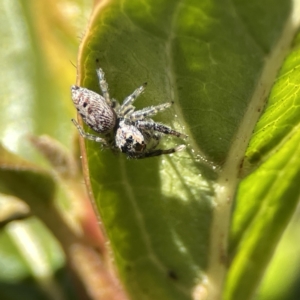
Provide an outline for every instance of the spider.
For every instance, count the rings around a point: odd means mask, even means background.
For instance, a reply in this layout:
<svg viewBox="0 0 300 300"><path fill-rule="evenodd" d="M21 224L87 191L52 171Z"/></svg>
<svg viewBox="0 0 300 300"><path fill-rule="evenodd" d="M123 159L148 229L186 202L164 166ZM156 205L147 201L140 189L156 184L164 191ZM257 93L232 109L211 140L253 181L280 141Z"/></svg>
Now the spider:
<svg viewBox="0 0 300 300"><path fill-rule="evenodd" d="M115 99L111 99L108 90L108 85L105 79L103 70L99 68L96 70L102 95L100 95L90 90L74 85L71 87L72 99L77 110L86 124L96 132L104 135L103 138L83 131L83 129L73 118L72 121L77 128L82 137L97 142L101 143L104 148L110 148L126 154L128 158L139 159L177 152L185 149L185 145L179 145L173 148L167 149L156 149L159 143L162 134L169 134L184 139L188 137L184 134L178 132L163 124L154 122L150 117L155 115L159 112L168 108L173 104L170 102L154 106L150 106L137 111L133 105L135 100L145 89L146 83L135 90L132 94L125 98L121 106Z"/></svg>

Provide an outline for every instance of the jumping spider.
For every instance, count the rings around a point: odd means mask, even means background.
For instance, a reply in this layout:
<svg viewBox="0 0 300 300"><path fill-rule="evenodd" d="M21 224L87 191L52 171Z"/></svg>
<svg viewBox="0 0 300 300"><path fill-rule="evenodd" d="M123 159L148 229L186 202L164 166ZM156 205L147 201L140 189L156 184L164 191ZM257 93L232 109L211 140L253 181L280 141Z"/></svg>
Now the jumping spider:
<svg viewBox="0 0 300 300"><path fill-rule="evenodd" d="M74 85L71 87L72 99L77 110L86 124L97 133L104 134L104 138L84 132L83 128L73 119L72 120L82 137L101 143L104 147L123 152L130 158L138 159L174 153L185 149L185 145L181 145L168 149L156 149L162 134L169 134L183 139L187 138L187 136L170 128L163 124L154 122L150 117L170 107L172 103L166 103L155 106L147 107L136 111L133 105L136 98L144 91L146 84L136 89L132 94L125 98L121 106L115 99L111 99L108 92L108 85L104 77L104 73L100 67L96 71L103 96L85 88Z"/></svg>

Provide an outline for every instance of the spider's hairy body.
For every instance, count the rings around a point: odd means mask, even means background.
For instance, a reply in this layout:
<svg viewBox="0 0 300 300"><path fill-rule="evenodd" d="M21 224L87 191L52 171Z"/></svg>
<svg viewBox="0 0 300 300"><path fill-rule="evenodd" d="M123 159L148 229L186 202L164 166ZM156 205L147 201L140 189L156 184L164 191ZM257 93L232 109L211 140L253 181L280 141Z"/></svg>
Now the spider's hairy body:
<svg viewBox="0 0 300 300"><path fill-rule="evenodd" d="M121 105L114 99L109 98L108 85L104 77L104 73L101 68L96 69L102 96L90 90L74 85L71 87L72 99L77 110L86 124L97 133L104 134L103 138L92 134L86 133L78 123L72 119L73 122L83 137L100 143L105 147L111 148L126 154L130 158L134 158L138 159L166 154L169 154L183 150L186 146L182 145L168 149L156 149L159 143L162 134L167 134L182 138L186 138L187 136L163 124L154 122L150 117L170 107L173 103L165 103L160 105L147 107L140 110L135 110L133 104L136 98L144 91L146 84L136 89L132 94L125 98Z"/></svg>
<svg viewBox="0 0 300 300"><path fill-rule="evenodd" d="M76 86L72 86L71 90L73 102L78 112L81 116L84 122L95 131L102 134L105 133L110 132L116 123L116 115L113 109L106 103L104 98L100 95L94 92L87 89Z"/></svg>

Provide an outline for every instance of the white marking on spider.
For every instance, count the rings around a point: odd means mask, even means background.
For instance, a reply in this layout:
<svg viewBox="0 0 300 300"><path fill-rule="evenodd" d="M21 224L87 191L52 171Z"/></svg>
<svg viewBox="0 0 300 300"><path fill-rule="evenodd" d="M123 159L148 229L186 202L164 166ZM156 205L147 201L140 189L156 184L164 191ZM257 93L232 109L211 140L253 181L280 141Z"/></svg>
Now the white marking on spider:
<svg viewBox="0 0 300 300"><path fill-rule="evenodd" d="M181 151L185 149L186 145L179 145L173 148L167 149L156 149L163 134L175 136L184 139L188 136L181 133L163 124L154 122L150 117L155 115L159 112L168 108L173 104L170 102L154 106L150 106L136 111L133 105L136 98L144 91L146 84L136 89L132 94L125 98L121 106L115 99L111 99L108 90L108 85L105 79L103 70L99 68L96 70L102 95L100 95L90 90L74 85L71 87L72 99L77 110L86 124L96 132L104 135L101 137L87 133L83 129L73 118L72 120L82 137L101 143L103 147L122 152L126 154L128 158L133 158L138 159L168 154Z"/></svg>

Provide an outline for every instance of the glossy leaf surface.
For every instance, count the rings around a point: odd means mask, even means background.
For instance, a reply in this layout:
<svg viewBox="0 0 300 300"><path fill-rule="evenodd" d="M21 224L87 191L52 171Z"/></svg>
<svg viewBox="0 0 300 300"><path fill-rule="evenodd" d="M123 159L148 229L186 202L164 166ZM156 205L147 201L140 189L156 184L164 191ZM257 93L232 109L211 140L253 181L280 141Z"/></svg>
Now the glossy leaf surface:
<svg viewBox="0 0 300 300"><path fill-rule="evenodd" d="M85 142L90 180L96 203L107 232L120 274L133 299L190 299L204 292L213 298L213 284L221 287L226 271L226 243L230 218L230 204L233 199L239 178L247 170L246 163L241 166L252 131L261 113L281 62L277 59L277 69L269 66L275 64L265 60L278 46L290 9L290 2L284 1L252 2L248 5L243 1L190 1L160 1L158 5L151 1L104 1L96 8L87 33L83 41L79 58L79 85L100 92L95 71L98 62L106 74L111 96L121 101L143 82L149 82L146 91L136 102L137 108L174 100L174 108L154 118L189 134L187 151L173 155L142 160L129 160L123 155L100 150L100 145L89 141ZM166 138L161 147L182 143L174 138ZM284 193L298 193L288 184L280 187ZM280 229L273 237L273 249L278 239ZM258 281L253 279L252 292ZM253 173L257 180L262 180L257 173ZM241 189L242 197L249 194ZM294 148L289 144L288 149L293 153ZM300 165L296 165L293 173L297 172ZM293 206L285 218L290 217ZM237 285L228 289L240 289ZM254 269L251 276L260 270ZM246 228L242 226L238 229L242 231ZM262 200L256 199L255 204Z"/></svg>

